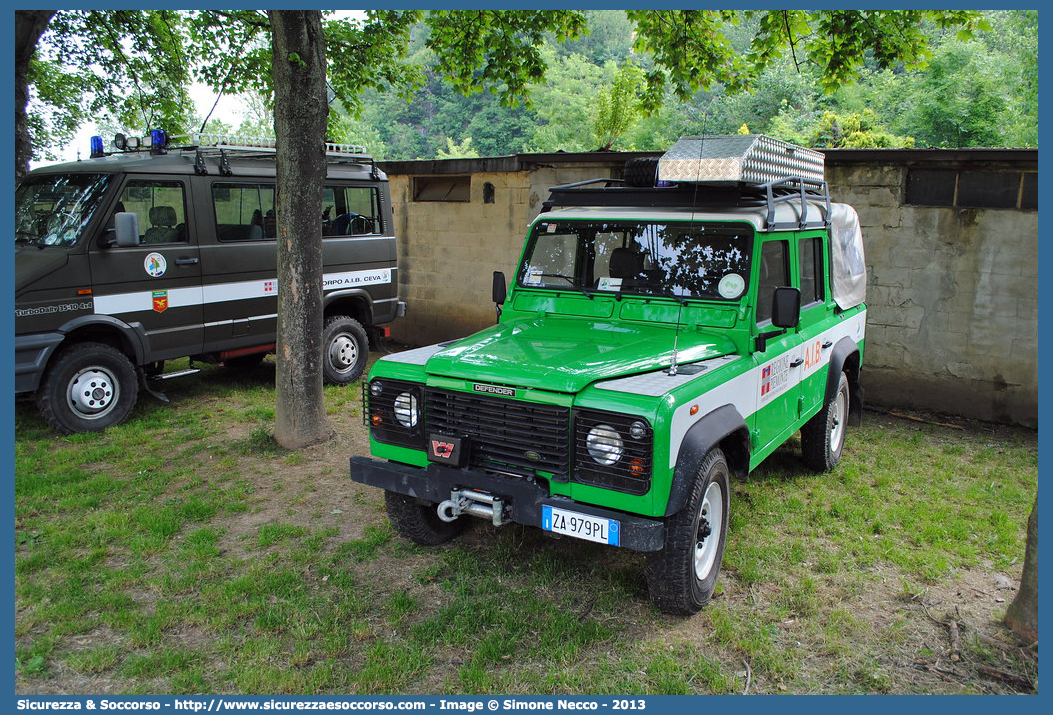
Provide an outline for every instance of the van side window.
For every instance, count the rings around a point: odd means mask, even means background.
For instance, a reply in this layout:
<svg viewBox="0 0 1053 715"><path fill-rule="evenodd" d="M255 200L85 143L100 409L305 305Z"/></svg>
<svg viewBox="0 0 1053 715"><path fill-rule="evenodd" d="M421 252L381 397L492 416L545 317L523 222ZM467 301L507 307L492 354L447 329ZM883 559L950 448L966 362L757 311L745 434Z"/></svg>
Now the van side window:
<svg viewBox="0 0 1053 715"><path fill-rule="evenodd" d="M776 287L790 286L789 255L788 242L784 240L766 241L762 247L759 273L758 296L756 311L757 323L759 324L770 320L774 292Z"/></svg>
<svg viewBox="0 0 1053 715"><path fill-rule="evenodd" d="M379 205L379 196L376 187L325 186L323 192L322 236L348 236L382 234Z"/></svg>
<svg viewBox="0 0 1053 715"><path fill-rule="evenodd" d="M802 306L822 302L824 298L823 283L823 267L822 238L814 237L800 240L799 245L800 285Z"/></svg>
<svg viewBox="0 0 1053 715"><path fill-rule="evenodd" d="M276 238L276 223L274 205L275 188L273 184L246 184L216 183L211 186L216 219L216 236L219 241L248 241L272 239Z"/></svg>
<svg viewBox="0 0 1053 715"><path fill-rule="evenodd" d="M130 180L122 192L115 212L132 212L138 215L140 230L144 232L139 241L143 244L156 244L188 242L183 183L176 181L142 180Z"/></svg>

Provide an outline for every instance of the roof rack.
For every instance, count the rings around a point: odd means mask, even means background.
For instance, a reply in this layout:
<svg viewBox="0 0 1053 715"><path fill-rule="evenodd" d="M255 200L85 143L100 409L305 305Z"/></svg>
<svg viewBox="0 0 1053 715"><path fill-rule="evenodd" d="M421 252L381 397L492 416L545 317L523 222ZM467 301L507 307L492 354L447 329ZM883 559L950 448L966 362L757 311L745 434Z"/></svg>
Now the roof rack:
<svg viewBox="0 0 1053 715"><path fill-rule="evenodd" d="M777 180L758 184L742 183L735 185L711 185L679 183L668 186L639 187L629 186L622 179L598 178L549 188L550 196L543 204L542 213L556 207L630 207L698 209L720 207L747 208L766 208L766 226L768 230L800 230L829 227L831 203L827 182L797 177L787 177ZM799 202L799 221L776 221L777 204L794 201ZM825 208L816 219L809 220L809 203L821 203Z"/></svg>
<svg viewBox="0 0 1053 715"><path fill-rule="evenodd" d="M228 176L233 173L228 160L233 157L240 158L272 158L276 153L276 142L275 138L246 136L201 132L191 134L186 136L190 143L179 148L185 151L195 151L195 171L200 174L208 174L204 159L209 156L219 156L219 170L221 175ZM325 142L326 162L331 163L368 164L371 168L371 174L377 174L376 162L368 153L364 146L331 142Z"/></svg>

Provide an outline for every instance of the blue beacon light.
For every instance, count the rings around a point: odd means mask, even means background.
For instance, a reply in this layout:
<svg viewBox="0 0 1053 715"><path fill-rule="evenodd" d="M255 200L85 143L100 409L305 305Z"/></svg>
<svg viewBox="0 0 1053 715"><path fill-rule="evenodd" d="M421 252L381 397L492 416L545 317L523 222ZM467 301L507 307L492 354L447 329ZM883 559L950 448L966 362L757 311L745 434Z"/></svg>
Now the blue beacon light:
<svg viewBox="0 0 1053 715"><path fill-rule="evenodd" d="M90 139L90 158L97 158L105 156L104 145L103 140L101 136L92 136Z"/></svg>
<svg viewBox="0 0 1053 715"><path fill-rule="evenodd" d="M167 152L168 137L164 130L156 129L151 131L151 154L166 154Z"/></svg>

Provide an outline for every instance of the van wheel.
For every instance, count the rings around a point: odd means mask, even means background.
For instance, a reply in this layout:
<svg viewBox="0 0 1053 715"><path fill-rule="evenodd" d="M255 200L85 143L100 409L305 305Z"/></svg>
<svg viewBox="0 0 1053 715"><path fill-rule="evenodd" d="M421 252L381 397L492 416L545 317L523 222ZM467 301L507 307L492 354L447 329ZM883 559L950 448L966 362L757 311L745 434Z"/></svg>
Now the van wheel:
<svg viewBox="0 0 1053 715"><path fill-rule="evenodd" d="M412 497L385 490L385 503L388 516L397 533L419 545L433 546L444 543L463 533L468 525L468 519L462 516L451 522L446 522L440 519L437 512L437 505L430 503L423 503Z"/></svg>
<svg viewBox="0 0 1053 715"><path fill-rule="evenodd" d="M662 611L678 615L693 615L708 603L714 591L726 542L729 512L729 468L722 450L715 448L706 455L698 469L687 502L682 510L667 520L664 546L661 551L649 553L647 557L647 578L651 599Z"/></svg>
<svg viewBox="0 0 1053 715"><path fill-rule="evenodd" d="M37 395L38 408L47 423L57 430L66 434L100 431L126 421L137 401L138 385L134 368L126 356L116 349L106 344L87 342L73 345L63 349L54 357Z"/></svg>
<svg viewBox="0 0 1053 715"><path fill-rule="evenodd" d="M837 392L832 400L828 403L801 428L802 457L807 466L819 472L831 470L839 463L845 441L847 423L849 412L849 382L843 371L840 376Z"/></svg>
<svg viewBox="0 0 1053 715"><path fill-rule="evenodd" d="M359 322L347 316L332 316L326 322L323 334L323 376L326 384L341 385L353 382L361 376L368 360L368 341L365 331Z"/></svg>

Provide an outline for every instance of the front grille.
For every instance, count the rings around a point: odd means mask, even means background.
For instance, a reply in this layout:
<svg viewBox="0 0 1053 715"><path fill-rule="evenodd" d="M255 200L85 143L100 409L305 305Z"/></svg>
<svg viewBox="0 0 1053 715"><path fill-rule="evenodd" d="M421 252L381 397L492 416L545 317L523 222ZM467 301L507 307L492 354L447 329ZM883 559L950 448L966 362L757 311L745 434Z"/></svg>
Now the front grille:
<svg viewBox="0 0 1053 715"><path fill-rule="evenodd" d="M428 389L425 396L426 423L428 432L470 437L470 466L483 469L499 469L510 466L522 470L547 472L567 479L569 463L570 408L444 390Z"/></svg>
<svg viewBox="0 0 1053 715"><path fill-rule="evenodd" d="M582 410L575 413L575 466L573 476L575 482L611 489L635 495L643 495L649 490L652 472L653 432L645 419L631 415ZM621 449L616 461L609 465L603 465L595 461L588 451L587 437L591 429L608 427L617 432L621 442ZM641 423L644 427L644 434L635 440L630 434L632 423Z"/></svg>

